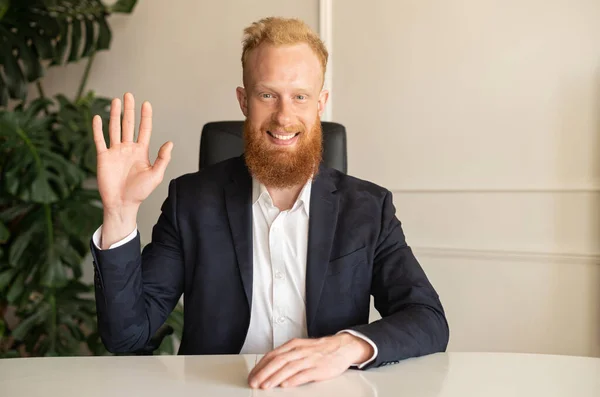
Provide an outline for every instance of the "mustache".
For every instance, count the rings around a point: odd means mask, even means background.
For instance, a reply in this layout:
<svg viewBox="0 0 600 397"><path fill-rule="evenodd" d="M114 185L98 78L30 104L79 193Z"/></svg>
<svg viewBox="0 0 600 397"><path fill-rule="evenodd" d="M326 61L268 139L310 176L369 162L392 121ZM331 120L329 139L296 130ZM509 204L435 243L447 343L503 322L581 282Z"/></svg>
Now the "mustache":
<svg viewBox="0 0 600 397"><path fill-rule="evenodd" d="M303 132L305 131L305 127L301 124L289 126L285 127L277 123L276 123L271 122L266 124L261 128L263 132L268 131L282 131L288 133L292 133Z"/></svg>

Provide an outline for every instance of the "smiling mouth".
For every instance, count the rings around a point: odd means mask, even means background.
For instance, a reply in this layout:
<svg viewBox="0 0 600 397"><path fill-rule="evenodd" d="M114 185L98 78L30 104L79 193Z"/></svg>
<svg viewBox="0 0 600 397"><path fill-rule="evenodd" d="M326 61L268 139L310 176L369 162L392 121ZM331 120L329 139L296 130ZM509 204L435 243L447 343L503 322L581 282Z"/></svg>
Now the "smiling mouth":
<svg viewBox="0 0 600 397"><path fill-rule="evenodd" d="M267 131L268 134L272 137L276 139L286 141L294 138L300 134L300 132L293 134L279 135L281 134L272 133L271 131Z"/></svg>

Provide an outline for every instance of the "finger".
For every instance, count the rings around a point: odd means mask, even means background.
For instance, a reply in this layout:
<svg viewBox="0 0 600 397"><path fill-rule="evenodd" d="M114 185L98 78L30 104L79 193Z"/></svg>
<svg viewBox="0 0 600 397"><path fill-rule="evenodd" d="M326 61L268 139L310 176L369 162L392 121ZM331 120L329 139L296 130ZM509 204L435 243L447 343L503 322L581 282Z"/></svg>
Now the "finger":
<svg viewBox="0 0 600 397"><path fill-rule="evenodd" d="M260 387L263 383L265 381L290 362L306 358L309 355L310 351L305 349L297 349L292 351L272 356L266 359L263 357L264 363L259 362L249 377L249 383L252 388Z"/></svg>
<svg viewBox="0 0 600 397"><path fill-rule="evenodd" d="M314 367L314 361L309 357L305 357L305 358L289 362L280 369L274 373L259 386L264 389L268 389L279 386L283 382L303 371Z"/></svg>
<svg viewBox="0 0 600 397"><path fill-rule="evenodd" d="M123 114L122 137L122 142L132 142L134 135L135 109L135 103L134 96L130 93L126 93L124 96L124 109Z"/></svg>
<svg viewBox="0 0 600 397"><path fill-rule="evenodd" d="M303 347L314 344L316 340L310 339L294 338L270 352L269 354L278 354L285 353L297 348Z"/></svg>
<svg viewBox="0 0 600 397"><path fill-rule="evenodd" d="M93 137L95 143L97 154L100 154L107 150L107 148L102 128L102 120L99 115L95 115L92 121Z"/></svg>
<svg viewBox="0 0 600 397"><path fill-rule="evenodd" d="M147 146L149 145L152 127L152 108L150 103L146 101L142 105L140 126L139 130L138 143L141 143Z"/></svg>
<svg viewBox="0 0 600 397"><path fill-rule="evenodd" d="M323 372L323 370L315 367L311 367L307 369L302 371L301 371L290 377L286 380L281 383L281 387L286 388L299 386L311 382L320 381L324 380L328 378Z"/></svg>
<svg viewBox="0 0 600 397"><path fill-rule="evenodd" d="M163 178L167 166L171 159L171 154L173 143L169 141L163 144L159 150L158 155L152 168L160 180Z"/></svg>
<svg viewBox="0 0 600 397"><path fill-rule="evenodd" d="M121 102L119 98L114 98L111 104L110 114L109 127L110 147L120 144L121 140L121 129L120 124L121 106Z"/></svg>
<svg viewBox="0 0 600 397"><path fill-rule="evenodd" d="M249 378L251 378L264 367L274 358L281 354L286 353L294 349L311 344L312 340L308 339L295 338L289 341L277 348L273 350L264 356L249 374Z"/></svg>

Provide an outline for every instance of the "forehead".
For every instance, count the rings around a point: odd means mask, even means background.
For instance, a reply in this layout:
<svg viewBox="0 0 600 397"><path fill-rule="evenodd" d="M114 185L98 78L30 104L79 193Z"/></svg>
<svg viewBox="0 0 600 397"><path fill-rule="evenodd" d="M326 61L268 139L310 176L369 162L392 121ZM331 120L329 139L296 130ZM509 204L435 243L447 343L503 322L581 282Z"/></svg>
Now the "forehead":
<svg viewBox="0 0 600 397"><path fill-rule="evenodd" d="M249 53L246 66L246 76L250 85L263 84L279 85L288 87L303 86L307 88L313 88L320 89L322 77L322 70L320 62L317 56L308 44L303 43L294 45L276 46L264 43Z"/></svg>

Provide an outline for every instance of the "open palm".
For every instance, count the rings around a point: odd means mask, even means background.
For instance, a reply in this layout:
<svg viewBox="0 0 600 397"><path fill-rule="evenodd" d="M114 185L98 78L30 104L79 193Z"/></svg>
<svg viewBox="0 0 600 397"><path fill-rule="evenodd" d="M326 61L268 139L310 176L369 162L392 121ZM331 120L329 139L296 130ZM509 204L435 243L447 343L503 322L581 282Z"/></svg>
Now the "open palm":
<svg viewBox="0 0 600 397"><path fill-rule="evenodd" d="M122 126L121 125L121 101L117 98L113 100L111 105L109 127L110 147L107 147L102 130L102 119L96 115L93 120L93 131L97 154L97 177L99 190L105 210L119 210L125 208L138 207L162 181L167 166L171 158L172 142L167 142L161 146L158 156L153 165L149 162L149 145L152 127L152 109L150 103L146 102L142 105L138 139L134 141L135 104L133 95L128 93L124 95L124 108Z"/></svg>

